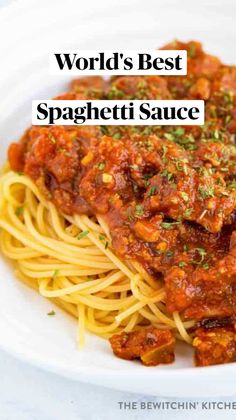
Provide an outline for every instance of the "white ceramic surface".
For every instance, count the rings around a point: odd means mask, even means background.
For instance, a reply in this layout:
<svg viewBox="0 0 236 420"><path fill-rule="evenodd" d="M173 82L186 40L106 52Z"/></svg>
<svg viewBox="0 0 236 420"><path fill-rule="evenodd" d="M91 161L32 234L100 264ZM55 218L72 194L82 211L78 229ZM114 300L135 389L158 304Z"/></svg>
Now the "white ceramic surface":
<svg viewBox="0 0 236 420"><path fill-rule="evenodd" d="M24 0L13 4L0 14L0 96L0 161L4 162L8 144L19 136L30 123L31 99L49 98L65 89L68 77L53 77L48 75L48 52L55 49L75 47L83 49L148 48L159 46L173 38L202 40L207 50L219 55L223 60L236 64L236 57L233 50L236 37L235 21L236 5L231 1L182 1L170 0L162 1L152 0L144 2L138 0L92 1L81 2L69 0L65 2L50 0L33 1ZM146 369L142 364L125 362L114 357L109 348L108 343L88 334L86 348L78 353L75 342L75 321L55 307L56 317L48 317L47 313L52 309L52 304L25 287L16 280L10 266L1 258L0 263L0 346L20 358L41 367L75 379L129 391L168 396L214 396L233 395L235 391L236 364L206 368L193 368L191 351L184 346L178 348L177 362L173 365Z"/></svg>

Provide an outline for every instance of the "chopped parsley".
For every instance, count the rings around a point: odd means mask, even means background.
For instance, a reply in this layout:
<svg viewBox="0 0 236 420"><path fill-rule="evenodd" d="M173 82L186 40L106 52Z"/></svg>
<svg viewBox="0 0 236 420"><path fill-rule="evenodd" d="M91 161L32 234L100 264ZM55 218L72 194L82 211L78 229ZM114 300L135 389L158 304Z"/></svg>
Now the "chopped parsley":
<svg viewBox="0 0 236 420"><path fill-rule="evenodd" d="M153 174L144 174L143 177L144 184L147 188L149 186L150 182L150 178L154 177L153 176Z"/></svg>
<svg viewBox="0 0 236 420"><path fill-rule="evenodd" d="M188 55L190 58L194 58L196 54L196 48L194 44L192 42L191 44L190 42L188 51Z"/></svg>
<svg viewBox="0 0 236 420"><path fill-rule="evenodd" d="M178 127L177 129L170 131L172 132L166 133L165 132L164 137L169 140L174 142L180 145L186 149L191 151L196 149L195 140L192 134L191 133L186 135L185 133L185 129L181 127Z"/></svg>
<svg viewBox="0 0 236 420"><path fill-rule="evenodd" d="M226 125L230 122L232 118L231 115L227 114L229 115L226 115L225 120L226 121L224 121Z"/></svg>
<svg viewBox="0 0 236 420"><path fill-rule="evenodd" d="M189 162L188 161L187 159L176 159L175 161L176 169L179 171L181 171L185 173L186 176L188 173L188 167L184 164Z"/></svg>
<svg viewBox="0 0 236 420"><path fill-rule="evenodd" d="M166 169L164 169L160 174L161 176L167 178L168 182L169 181L172 179L173 175L173 174Z"/></svg>
<svg viewBox="0 0 236 420"><path fill-rule="evenodd" d="M169 140L172 141L174 141L178 143L180 140L179 138L185 135L185 129L182 127L177 127L177 128L173 130L170 132L164 134L164 137Z"/></svg>
<svg viewBox="0 0 236 420"><path fill-rule="evenodd" d="M161 227L167 230L173 229L171 228L174 227L174 225L176 225L180 224L180 221L175 221L177 222L163 222L161 223Z"/></svg>
<svg viewBox="0 0 236 420"><path fill-rule="evenodd" d="M150 197L154 195L155 195L155 194L157 191L158 190L156 186L151 186L147 194L148 197Z"/></svg>
<svg viewBox="0 0 236 420"><path fill-rule="evenodd" d="M174 256L174 251L170 250L166 251L165 255L168 257L170 257Z"/></svg>
<svg viewBox="0 0 236 420"><path fill-rule="evenodd" d="M144 127L146 128L142 131L142 135L151 135L152 133L152 129L153 131L152 127Z"/></svg>
<svg viewBox="0 0 236 420"><path fill-rule="evenodd" d="M229 170L229 168L225 167L221 167L220 170L222 172L228 172Z"/></svg>
<svg viewBox="0 0 236 420"><path fill-rule="evenodd" d="M87 230L80 232L78 236L77 237L78 241L79 240L85 237L89 234L89 231Z"/></svg>
<svg viewBox="0 0 236 420"><path fill-rule="evenodd" d="M99 170L104 170L105 166L105 163L104 162L100 162L96 165Z"/></svg>
<svg viewBox="0 0 236 420"><path fill-rule="evenodd" d="M138 217L142 217L144 213L144 209L142 205L141 204L137 204L135 207L135 217L140 218Z"/></svg>
<svg viewBox="0 0 236 420"><path fill-rule="evenodd" d="M177 143L184 147L186 149L190 151L191 151L196 149L195 140L192 134L188 134L188 135L184 137L178 138Z"/></svg>
<svg viewBox="0 0 236 420"><path fill-rule="evenodd" d="M199 192L202 198L205 199L209 198L214 197L214 188L211 186L200 186L198 189Z"/></svg>
<svg viewBox="0 0 236 420"><path fill-rule="evenodd" d="M19 216L22 214L23 214L24 209L23 205L22 207L18 207L15 212L16 215Z"/></svg>
<svg viewBox="0 0 236 420"><path fill-rule="evenodd" d="M151 140L144 140L140 142L139 143L139 144L149 151L153 151L154 150L154 146Z"/></svg>
<svg viewBox="0 0 236 420"><path fill-rule="evenodd" d="M168 151L168 147L165 145L163 145L162 148L162 154L163 162L166 163L167 161L166 155Z"/></svg>
<svg viewBox="0 0 236 420"><path fill-rule="evenodd" d="M167 140L173 141L174 140L174 136L170 133L165 133L164 136Z"/></svg>
<svg viewBox="0 0 236 420"><path fill-rule="evenodd" d="M59 270L57 270L59 269L55 270L53 274L53 278L58 276L59 274Z"/></svg>
<svg viewBox="0 0 236 420"><path fill-rule="evenodd" d="M103 135L108 135L108 127L106 126L100 126L100 130Z"/></svg>
<svg viewBox="0 0 236 420"><path fill-rule="evenodd" d="M143 175L143 180L146 181L150 181L148 180L154 176L154 174L152 173L148 173Z"/></svg>
<svg viewBox="0 0 236 420"><path fill-rule="evenodd" d="M234 92L230 90L226 90L228 91L224 91L224 102L227 104L232 104L233 102Z"/></svg>
<svg viewBox="0 0 236 420"><path fill-rule="evenodd" d="M112 86L109 91L107 97L109 99L114 99L123 98L124 96L124 92L123 92L115 87L116 86Z"/></svg>
<svg viewBox="0 0 236 420"><path fill-rule="evenodd" d="M230 181L227 185L227 188L231 191L235 189L236 189L236 180L234 180Z"/></svg>
<svg viewBox="0 0 236 420"><path fill-rule="evenodd" d="M183 215L184 217L189 218L191 215L193 211L193 209L192 208L188 208L184 211Z"/></svg>
<svg viewBox="0 0 236 420"><path fill-rule="evenodd" d="M51 311L46 314L49 316L55 316L55 314L56 314L54 310Z"/></svg>
<svg viewBox="0 0 236 420"><path fill-rule="evenodd" d="M208 270L209 268L209 264L208 263L204 263L202 266L203 269Z"/></svg>
<svg viewBox="0 0 236 420"><path fill-rule="evenodd" d="M52 141L51 142L55 144L56 143L56 139L50 131L48 134L48 138Z"/></svg>
<svg viewBox="0 0 236 420"><path fill-rule="evenodd" d="M107 240L106 241L106 236L103 234L99 234L99 240L103 242L105 241L105 244L104 242L105 249L107 249L109 244Z"/></svg>
<svg viewBox="0 0 236 420"><path fill-rule="evenodd" d="M186 266L187 265L186 262L182 261L181 260L178 264L179 268L180 266L181 268Z"/></svg>
<svg viewBox="0 0 236 420"><path fill-rule="evenodd" d="M220 133L218 129L216 129L213 134L213 138L218 139L220 138Z"/></svg>
<svg viewBox="0 0 236 420"><path fill-rule="evenodd" d="M131 164L133 165L130 165L130 168L133 170L138 171L139 170L139 166L135 164Z"/></svg>
<svg viewBox="0 0 236 420"><path fill-rule="evenodd" d="M203 265L203 261L204 263L204 265L208 263L204 262L205 257L207 254L206 250L203 248L195 248L195 251L199 254L197 255L201 258L200 259L196 261L192 261L193 264L199 265Z"/></svg>
<svg viewBox="0 0 236 420"><path fill-rule="evenodd" d="M185 203L187 203L189 200L189 196L186 192L182 192L180 193Z"/></svg>
<svg viewBox="0 0 236 420"><path fill-rule="evenodd" d="M177 127L174 131L173 129L173 134L178 137L181 136L183 136L185 133L185 129L182 127Z"/></svg>
<svg viewBox="0 0 236 420"><path fill-rule="evenodd" d="M121 139L121 135L118 131L117 133L113 134L112 138L113 136L113 139L117 140Z"/></svg>
<svg viewBox="0 0 236 420"><path fill-rule="evenodd" d="M204 259L207 253L206 252L204 248L196 248L196 250L200 256L202 260L203 259Z"/></svg>

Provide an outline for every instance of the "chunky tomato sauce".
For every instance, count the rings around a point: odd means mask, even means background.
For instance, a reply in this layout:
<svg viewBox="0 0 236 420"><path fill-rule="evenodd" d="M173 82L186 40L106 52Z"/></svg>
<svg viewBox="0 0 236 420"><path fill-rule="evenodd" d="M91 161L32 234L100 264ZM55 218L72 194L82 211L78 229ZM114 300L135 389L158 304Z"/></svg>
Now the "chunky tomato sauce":
<svg viewBox="0 0 236 420"><path fill-rule="evenodd" d="M175 41L164 48L169 49L186 49L188 53L188 75L175 77L143 76L139 77L129 76L113 78L107 82L96 76L73 81L68 92L56 99L205 99L205 126L174 127L170 126L140 127L124 126L94 127L82 126L32 127L25 134L19 143L11 144L9 151L9 161L13 170L22 171L33 179L48 198L65 214L82 213L103 215L110 229L114 250L123 259L137 260L153 278L162 279L166 289L166 304L169 312L179 311L183 318L201 320L211 318L226 318L236 313L236 239L235 226L236 192L236 67L222 64L218 58L205 53L198 42L181 43Z"/></svg>

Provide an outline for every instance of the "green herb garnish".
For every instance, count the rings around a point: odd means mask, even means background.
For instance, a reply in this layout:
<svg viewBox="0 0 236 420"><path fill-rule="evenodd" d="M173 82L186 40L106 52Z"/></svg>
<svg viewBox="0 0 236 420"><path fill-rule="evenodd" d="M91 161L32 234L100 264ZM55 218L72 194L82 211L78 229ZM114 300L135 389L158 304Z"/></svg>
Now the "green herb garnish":
<svg viewBox="0 0 236 420"><path fill-rule="evenodd" d="M170 250L166 251L165 255L168 257L172 257L174 255L174 251Z"/></svg>
<svg viewBox="0 0 236 420"><path fill-rule="evenodd" d="M105 244L104 245L106 250L108 247L109 243L106 239L106 236L102 234L99 234L99 240L103 242L105 241Z"/></svg>
<svg viewBox="0 0 236 420"><path fill-rule="evenodd" d="M23 205L22 207L18 207L15 212L16 215L19 216L22 214L23 214L24 209Z"/></svg>
<svg viewBox="0 0 236 420"><path fill-rule="evenodd" d="M137 218L142 217L144 213L144 209L142 205L141 204L137 204L135 207L135 215Z"/></svg>
<svg viewBox="0 0 236 420"><path fill-rule="evenodd" d="M167 178L168 182L169 181L172 179L173 175L173 174L166 169L164 169L160 174L161 176Z"/></svg>
<svg viewBox="0 0 236 420"><path fill-rule="evenodd" d="M89 234L89 231L87 230L85 231L80 232L78 236L77 237L78 241L79 240L85 237Z"/></svg>
<svg viewBox="0 0 236 420"><path fill-rule="evenodd" d="M113 136L113 139L118 140L121 138L121 134L118 132L114 134L113 134L112 138Z"/></svg>
<svg viewBox="0 0 236 420"><path fill-rule="evenodd" d="M55 144L56 143L56 139L50 131L48 134L48 138L52 141L51 142Z"/></svg>
<svg viewBox="0 0 236 420"><path fill-rule="evenodd" d="M189 196L186 192L182 192L180 193L185 203L187 203L189 200Z"/></svg>
<svg viewBox="0 0 236 420"><path fill-rule="evenodd" d="M182 261L181 260L178 264L179 268L180 266L181 268L186 266L187 265L186 262Z"/></svg>
<svg viewBox="0 0 236 420"><path fill-rule="evenodd" d="M130 168L133 170L138 171L139 170L139 166L135 164L131 165L130 164Z"/></svg>
<svg viewBox="0 0 236 420"><path fill-rule="evenodd" d="M116 86L112 86L109 91L107 95L108 100L109 99L112 99L123 98L124 94L124 92L123 92L115 87Z"/></svg>
<svg viewBox="0 0 236 420"><path fill-rule="evenodd" d="M177 222L163 222L161 223L161 227L167 230L172 229L172 226L173 228L175 224L176 225L180 224L180 221L175 221Z"/></svg>
<svg viewBox="0 0 236 420"><path fill-rule="evenodd" d="M155 195L155 194L157 191L158 190L156 186L151 186L147 194L148 197L150 197L154 195Z"/></svg>
<svg viewBox="0 0 236 420"><path fill-rule="evenodd" d="M58 276L59 274L59 270L57 270L59 269L55 270L53 274L53 278Z"/></svg>
<svg viewBox="0 0 236 420"><path fill-rule="evenodd" d="M188 208L184 211L183 215L184 217L189 218L191 215L193 211L193 209L192 208Z"/></svg>
<svg viewBox="0 0 236 420"><path fill-rule="evenodd" d="M214 197L214 188L211 186L200 186L198 189L198 190L200 194L203 199Z"/></svg>
<svg viewBox="0 0 236 420"><path fill-rule="evenodd" d="M100 162L96 165L99 170L104 170L105 166L105 163L104 162Z"/></svg>

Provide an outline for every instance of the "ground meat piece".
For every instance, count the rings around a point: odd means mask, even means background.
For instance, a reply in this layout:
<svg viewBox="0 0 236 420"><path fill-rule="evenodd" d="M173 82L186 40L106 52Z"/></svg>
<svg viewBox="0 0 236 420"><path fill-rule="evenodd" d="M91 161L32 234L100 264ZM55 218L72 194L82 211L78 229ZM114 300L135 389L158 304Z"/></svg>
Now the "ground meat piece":
<svg viewBox="0 0 236 420"><path fill-rule="evenodd" d="M195 348L195 360L197 366L206 366L218 364L228 363L236 361L236 333L234 327L222 327L218 328L212 328L207 330L203 328L196 329L196 336L193 341L193 345Z"/></svg>
<svg viewBox="0 0 236 420"><path fill-rule="evenodd" d="M193 99L197 99L208 100L210 95L210 81L207 79L203 77L201 78L199 78L194 85L193 84L189 91L189 98Z"/></svg>
<svg viewBox="0 0 236 420"><path fill-rule="evenodd" d="M181 311L184 317L189 319L201 319L211 317L226 317L236 314L236 298L235 294L236 286L236 250L234 246L229 251L228 255L220 260L211 268L207 269L201 266L197 267L195 271L189 272L187 267L179 267L173 266L166 272L165 280L167 299L167 308L170 312Z"/></svg>
<svg viewBox="0 0 236 420"><path fill-rule="evenodd" d="M166 364L174 362L174 351L175 339L171 331L154 328L149 328L129 333L124 332L120 334L115 335L110 338L110 341L114 354L119 357L128 360L141 359L142 363L147 366L154 366L162 363Z"/></svg>

